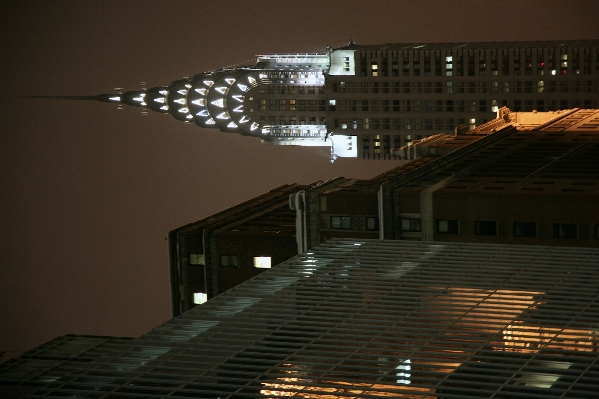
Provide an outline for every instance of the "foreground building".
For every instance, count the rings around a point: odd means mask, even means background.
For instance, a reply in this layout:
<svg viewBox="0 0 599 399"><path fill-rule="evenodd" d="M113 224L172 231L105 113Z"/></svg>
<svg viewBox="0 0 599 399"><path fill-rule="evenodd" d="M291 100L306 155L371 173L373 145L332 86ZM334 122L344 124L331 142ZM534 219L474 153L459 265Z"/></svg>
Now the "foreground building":
<svg viewBox="0 0 599 399"><path fill-rule="evenodd" d="M502 107L497 118L472 130L458 131L456 135L438 134L394 150L411 160L369 180L338 178L306 186L292 185L280 187L222 212L174 230L169 235L173 315L176 316L297 254L301 254L332 238L395 239L416 241L459 242L556 246L599 247L599 110L578 109L549 112L514 112Z"/></svg>
<svg viewBox="0 0 599 399"><path fill-rule="evenodd" d="M67 362L47 376L27 382L36 388L27 398L189 398L358 398L377 397L404 398L595 398L599 387L599 323L599 249L481 244L334 239L277 266L137 338L123 343L119 349L85 363Z"/></svg>
<svg viewBox="0 0 599 399"><path fill-rule="evenodd" d="M178 120L221 131L259 137L264 143L278 145L331 146L331 160L342 157L369 159L401 159L401 155L390 150L437 133L451 131L461 125L472 128L491 120L500 107L506 106L515 111L552 111L577 107L598 108L599 40L583 41L456 43L414 43L371 45L357 45L352 41L348 46L314 54L307 53L259 55L254 64L211 71L174 81L170 85L141 90L95 96L61 97L63 98L97 100L110 103L140 107L144 115L151 111L170 114Z"/></svg>

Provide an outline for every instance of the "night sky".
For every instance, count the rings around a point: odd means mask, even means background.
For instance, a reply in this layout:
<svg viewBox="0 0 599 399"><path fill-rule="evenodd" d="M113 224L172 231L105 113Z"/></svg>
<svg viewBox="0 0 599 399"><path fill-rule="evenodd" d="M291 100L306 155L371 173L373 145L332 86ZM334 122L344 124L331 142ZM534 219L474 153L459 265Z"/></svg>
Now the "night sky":
<svg viewBox="0 0 599 399"><path fill-rule="evenodd" d="M168 84L185 76L251 60L254 55L275 52L323 52L328 44L338 48L354 38L358 44L417 42L599 39L598 1L304 1L0 1L1 152L0 209L0 351L7 350L6 360L64 333L138 336L170 318L169 278L166 235L170 230L224 209L285 183L309 183L334 177L369 178L399 164L391 161L339 160L330 165L328 149L267 146L255 139L184 124L167 115L151 114L143 117L138 109L117 110L114 105L85 101L26 99L18 96L43 95L87 95L113 92L115 86L135 91L143 80L149 87Z"/></svg>

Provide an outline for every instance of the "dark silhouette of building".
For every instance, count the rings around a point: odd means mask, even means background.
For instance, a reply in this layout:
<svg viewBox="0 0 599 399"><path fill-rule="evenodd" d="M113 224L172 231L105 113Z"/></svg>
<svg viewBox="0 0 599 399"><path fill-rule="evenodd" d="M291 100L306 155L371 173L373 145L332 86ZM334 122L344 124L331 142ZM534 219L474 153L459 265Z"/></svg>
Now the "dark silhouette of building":
<svg viewBox="0 0 599 399"><path fill-rule="evenodd" d="M190 224L177 228L169 233L170 262L171 276L172 311L174 316L178 315L203 302L257 275L265 270L290 258L297 255L295 219L295 212L289 208L289 196L293 193L309 187L295 184L282 186L230 208Z"/></svg>

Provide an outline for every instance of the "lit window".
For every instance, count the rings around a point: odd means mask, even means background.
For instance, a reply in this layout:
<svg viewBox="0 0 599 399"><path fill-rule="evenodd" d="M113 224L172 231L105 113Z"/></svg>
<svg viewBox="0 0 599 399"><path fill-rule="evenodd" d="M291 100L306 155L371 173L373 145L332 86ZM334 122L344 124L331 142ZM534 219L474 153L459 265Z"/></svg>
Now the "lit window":
<svg viewBox="0 0 599 399"><path fill-rule="evenodd" d="M366 230L379 230L379 221L378 217L366 217Z"/></svg>
<svg viewBox="0 0 599 399"><path fill-rule="evenodd" d="M332 229L350 229L351 227L351 221L350 216L331 216L330 220Z"/></svg>
<svg viewBox="0 0 599 399"><path fill-rule="evenodd" d="M514 236L527 237L536 237L537 235L537 224L535 223L523 222L514 222Z"/></svg>
<svg viewBox="0 0 599 399"><path fill-rule="evenodd" d="M396 367L396 375L397 379L395 383L408 385L411 384L411 360L406 358L401 364Z"/></svg>
<svg viewBox="0 0 599 399"><path fill-rule="evenodd" d="M554 224L554 238L578 238L578 224Z"/></svg>
<svg viewBox="0 0 599 399"><path fill-rule="evenodd" d="M196 304L202 304L206 302L208 300L207 295L206 293L193 293L193 303Z"/></svg>
<svg viewBox="0 0 599 399"><path fill-rule="evenodd" d="M204 265L205 263L205 261L204 254L194 254L190 253L188 256L188 263L191 265Z"/></svg>
<svg viewBox="0 0 599 399"><path fill-rule="evenodd" d="M490 235L497 236L498 230L496 221L475 221L475 234L478 235Z"/></svg>
<svg viewBox="0 0 599 399"><path fill-rule="evenodd" d="M437 231L438 233L449 234L458 234L459 232L459 225L458 220L437 220Z"/></svg>
<svg viewBox="0 0 599 399"><path fill-rule="evenodd" d="M336 101L335 99L331 99L330 101L329 99L329 104L332 105L336 105Z"/></svg>
<svg viewBox="0 0 599 399"><path fill-rule="evenodd" d="M421 222L420 218L401 218L401 230L404 231L413 232L417 232L421 231Z"/></svg>
<svg viewBox="0 0 599 399"><path fill-rule="evenodd" d="M238 257L235 255L221 255L220 258L221 266L233 267L237 267L238 265Z"/></svg>
<svg viewBox="0 0 599 399"><path fill-rule="evenodd" d="M253 259L255 268L271 268L271 257L254 257Z"/></svg>

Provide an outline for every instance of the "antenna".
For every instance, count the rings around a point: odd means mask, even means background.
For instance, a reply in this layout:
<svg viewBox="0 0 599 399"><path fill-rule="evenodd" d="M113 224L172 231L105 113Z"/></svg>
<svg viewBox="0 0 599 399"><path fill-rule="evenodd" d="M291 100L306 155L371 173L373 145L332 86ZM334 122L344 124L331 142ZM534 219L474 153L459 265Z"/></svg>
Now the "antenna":
<svg viewBox="0 0 599 399"><path fill-rule="evenodd" d="M122 94L124 89L125 88L119 87L113 89L115 90L117 94Z"/></svg>

